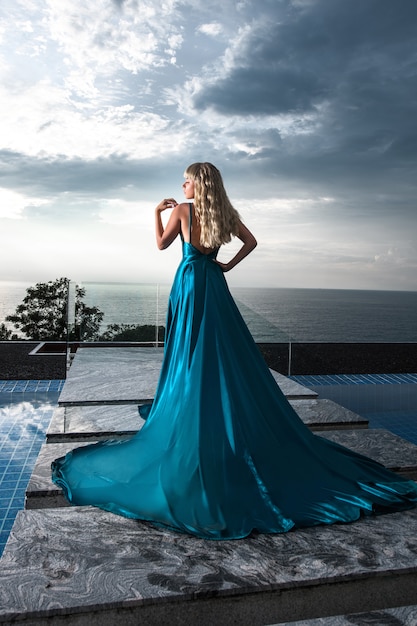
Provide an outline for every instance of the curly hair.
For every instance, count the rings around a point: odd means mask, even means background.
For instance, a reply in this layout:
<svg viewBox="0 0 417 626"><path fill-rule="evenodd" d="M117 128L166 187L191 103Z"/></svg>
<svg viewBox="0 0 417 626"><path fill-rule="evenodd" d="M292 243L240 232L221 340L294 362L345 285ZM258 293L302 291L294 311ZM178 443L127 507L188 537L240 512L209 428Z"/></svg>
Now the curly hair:
<svg viewBox="0 0 417 626"><path fill-rule="evenodd" d="M230 242L233 235L238 235L240 217L238 212L232 205L227 195L220 172L215 166L207 162L202 163L194 163L186 169L184 176L194 182L194 203L195 213L201 227L200 241L201 245L210 248L220 247L222 244Z"/></svg>

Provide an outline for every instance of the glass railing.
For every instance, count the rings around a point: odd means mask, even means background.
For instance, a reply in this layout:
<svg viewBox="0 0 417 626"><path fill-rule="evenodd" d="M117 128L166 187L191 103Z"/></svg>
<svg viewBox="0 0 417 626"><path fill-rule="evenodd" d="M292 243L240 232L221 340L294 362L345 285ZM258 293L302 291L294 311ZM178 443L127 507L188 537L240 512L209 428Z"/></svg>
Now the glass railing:
<svg viewBox="0 0 417 626"><path fill-rule="evenodd" d="M417 292L403 292L313 289L262 288L230 286L230 290L251 333L258 344L275 344L273 350L280 355L280 373L292 374L303 366L305 345L311 344L310 352L315 351L314 358L323 370L328 366L328 351L318 354L318 344L394 344L417 343ZM17 332L13 340L40 340L50 344L35 349L36 354L63 353L66 349L69 362L79 343L96 345L99 341L111 345L124 344L162 346L170 285L78 282L69 282L65 316L65 332L62 336L62 325L58 324L53 339L43 339L25 332L6 318L21 302L25 294L23 287L15 294L7 284L0 293L0 328L3 321L3 341L9 340L11 331ZM404 364L408 353L397 351L394 359ZM337 363L330 366L336 370ZM344 358L340 358L342 368Z"/></svg>
<svg viewBox="0 0 417 626"><path fill-rule="evenodd" d="M96 344L104 342L155 346L163 346L165 325L170 289L170 285L158 284L86 283L69 284L68 311L68 353L73 352L80 343ZM268 300L266 302L250 289L231 289L232 294L241 313L255 341L262 344L271 343L284 345L289 366L291 361L291 335L278 325L273 318L271 304ZM77 289L82 292L82 308L74 295Z"/></svg>
<svg viewBox="0 0 417 626"><path fill-rule="evenodd" d="M129 337L129 330L132 341L161 342L161 332L156 333L156 328L164 327L171 285L106 283L81 283L77 284L70 282L69 286L68 299L68 328L70 341L123 341L122 335ZM236 289L232 294L244 319L256 341L261 342L287 342L290 334L285 331L264 314L262 310L256 310L254 303L248 295L252 290ZM82 301L87 310L87 318L99 313L102 318L97 326L88 325L79 310L75 294L76 288L84 290Z"/></svg>

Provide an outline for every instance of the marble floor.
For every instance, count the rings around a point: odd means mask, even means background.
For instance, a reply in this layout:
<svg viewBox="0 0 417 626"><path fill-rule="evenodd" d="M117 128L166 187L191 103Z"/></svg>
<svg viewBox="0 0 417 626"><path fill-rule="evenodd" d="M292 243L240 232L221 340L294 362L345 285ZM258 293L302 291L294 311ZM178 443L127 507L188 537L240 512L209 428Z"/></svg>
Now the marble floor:
<svg viewBox="0 0 417 626"><path fill-rule="evenodd" d="M388 601L395 605L412 605L417 582L417 510L365 519L353 524L311 528L279 535L257 535L244 540L215 542L157 529L145 523L126 519L89 507L67 508L23 511L19 513L1 562L0 585L0 622L13 619L86 614L91 621L81 623L115 623L105 620L119 612L119 617L133 615L147 624L184 623L216 624L229 623L259 625L317 616L325 609L327 615L385 608ZM168 622L163 621L168 609L176 616Z"/></svg>
<svg viewBox="0 0 417 626"><path fill-rule="evenodd" d="M125 348L84 348L78 349L68 377L62 390L59 402L61 406L118 403L135 403L139 404L148 402L154 397L163 355L163 348L145 348L127 347ZM317 394L304 386L283 376L275 371L270 370L287 398L300 399L316 398Z"/></svg>
<svg viewBox="0 0 417 626"><path fill-rule="evenodd" d="M417 577L417 509L383 516L364 518L355 523L302 529L281 535L254 535L238 541L208 541L153 527L146 523L122 518L91 507L68 507L50 478L50 461L73 448L107 436L128 437L142 425L135 404L152 398L162 354L156 349L136 354L135 368L133 354L113 348L77 352L49 429L47 443L42 447L26 493L26 509L18 514L0 562L0 623L8 624L18 620L25 624L123 624L216 626L232 624L259 626L291 624L301 626L341 626L361 623L361 612L368 623L378 624L378 617L395 620L396 626L415 624ZM365 454L410 477L417 477L417 446L386 431L366 428L368 423L330 401L324 401L299 384L276 375L277 382L307 425L323 436Z"/></svg>
<svg viewBox="0 0 417 626"><path fill-rule="evenodd" d="M118 404L114 401L108 404L86 404L78 405L74 404L56 407L47 432L47 439L48 443L72 440L77 441L92 439L96 440L119 436L132 435L142 427L143 421L139 414L137 404ZM366 428L368 424L367 420L330 400L312 399L290 399L289 401L303 422L313 430L356 429Z"/></svg>

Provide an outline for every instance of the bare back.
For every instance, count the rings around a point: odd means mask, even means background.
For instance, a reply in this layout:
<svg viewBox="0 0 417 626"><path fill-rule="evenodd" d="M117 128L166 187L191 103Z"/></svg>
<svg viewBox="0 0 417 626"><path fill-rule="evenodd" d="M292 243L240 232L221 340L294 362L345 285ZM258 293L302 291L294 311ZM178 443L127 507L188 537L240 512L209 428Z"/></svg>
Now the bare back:
<svg viewBox="0 0 417 626"><path fill-rule="evenodd" d="M188 204L184 203L184 207L186 207L182 213L181 220L181 228L184 241L192 244L194 248L195 248L205 255L212 253L217 248L208 248L201 245L200 240L201 228L195 213L194 207L192 203Z"/></svg>

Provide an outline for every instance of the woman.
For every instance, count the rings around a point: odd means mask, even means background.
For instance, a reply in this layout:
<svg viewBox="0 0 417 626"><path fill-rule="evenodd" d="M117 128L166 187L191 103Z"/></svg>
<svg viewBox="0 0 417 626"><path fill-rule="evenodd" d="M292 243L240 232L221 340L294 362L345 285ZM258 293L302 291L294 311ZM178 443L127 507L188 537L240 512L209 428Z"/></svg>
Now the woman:
<svg viewBox="0 0 417 626"><path fill-rule="evenodd" d="M183 243L183 257L176 274L170 296L167 317L164 358L153 405L140 407L141 414L147 418L143 428L129 441L104 442L77 449L53 463L53 480L62 487L71 504L90 505L209 539L231 539L245 537L253 531L276 533L315 524L354 521L364 514L388 512L410 508L417 503L417 487L414 482L398 476L371 460L315 435L304 425L280 391L236 307L223 276L254 249L257 241L244 225L227 197L219 171L209 163L195 163L185 171L184 197L195 202L178 204L173 198L163 200L156 208L156 241L159 249L166 249L179 235ZM243 241L240 250L227 264L216 260L219 247L233 236ZM165 229L160 214L168 208L173 209Z"/></svg>

